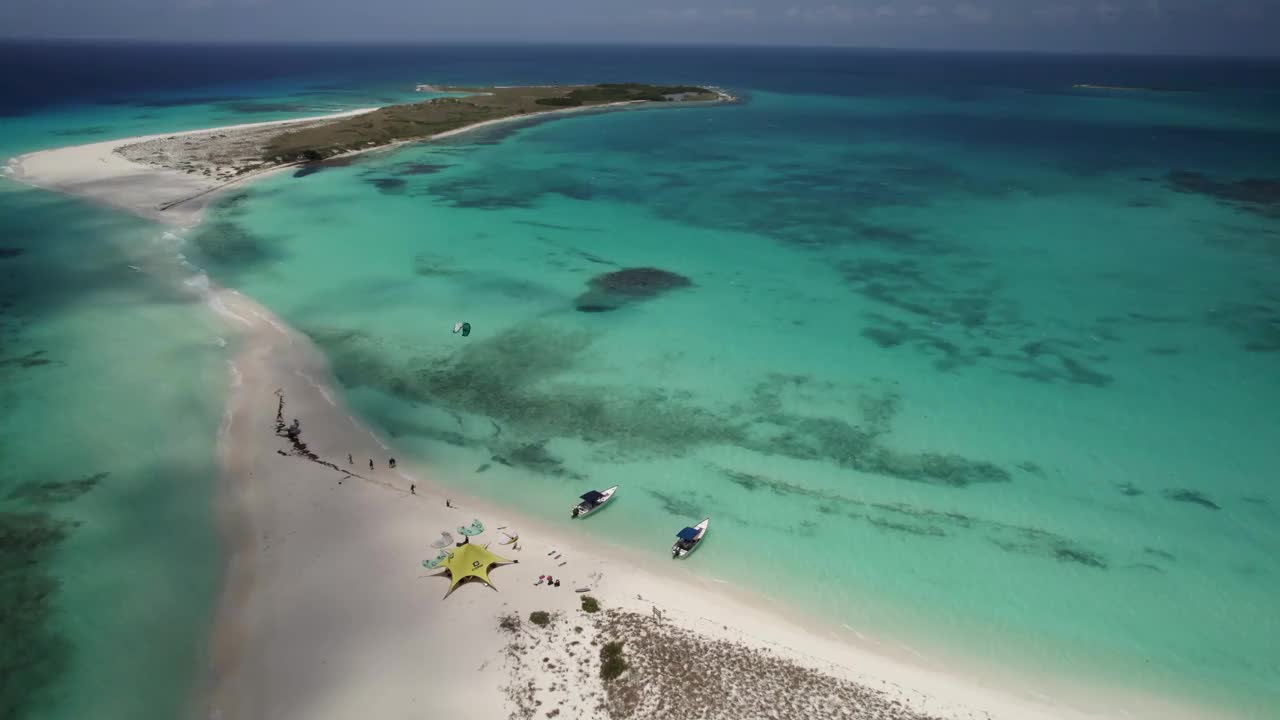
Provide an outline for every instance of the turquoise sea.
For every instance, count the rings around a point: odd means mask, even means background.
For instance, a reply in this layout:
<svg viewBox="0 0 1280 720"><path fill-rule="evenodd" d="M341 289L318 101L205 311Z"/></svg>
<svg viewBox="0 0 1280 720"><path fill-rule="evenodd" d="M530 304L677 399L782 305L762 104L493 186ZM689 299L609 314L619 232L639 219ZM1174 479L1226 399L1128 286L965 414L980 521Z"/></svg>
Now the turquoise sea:
<svg viewBox="0 0 1280 720"><path fill-rule="evenodd" d="M196 90L151 77L149 87L98 88L95 102L56 105L33 89L3 123L3 155L97 139L323 112L410 98L414 82L518 83L623 80L718 83L743 96L740 104L603 113L503 128L268 178L227 196L198 229L182 234L7 182L0 185L4 286L2 488L5 546L6 639L5 701L18 717L74 717L109 698L95 716L139 717L139 707L176 707L195 680L218 577L213 449L226 354L215 323L182 287L201 271L258 299L312 337L327 354L349 402L370 423L449 483L558 523L580 491L620 483L618 506L572 528L661 558L678 528L711 515L714 530L690 566L830 622L942 657L978 657L977 667L1152 692L1255 719L1280 714L1278 647L1280 403L1280 65L1249 61L770 50L531 48L238 49L244 65ZM179 68L216 51L150 48ZM158 640L120 663L111 654L141 631ZM650 298L606 275L640 267ZM1085 90L1077 82L1157 89ZM466 339L449 331L464 319L474 328ZM161 612L142 606L159 591ZM157 671L175 679L152 690Z"/></svg>

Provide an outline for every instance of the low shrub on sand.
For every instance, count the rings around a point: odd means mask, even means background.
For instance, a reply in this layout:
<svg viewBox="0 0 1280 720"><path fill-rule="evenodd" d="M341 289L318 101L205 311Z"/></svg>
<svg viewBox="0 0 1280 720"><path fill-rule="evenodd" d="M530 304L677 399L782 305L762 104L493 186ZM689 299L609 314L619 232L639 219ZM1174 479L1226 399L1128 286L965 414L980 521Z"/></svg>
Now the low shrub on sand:
<svg viewBox="0 0 1280 720"><path fill-rule="evenodd" d="M581 607L584 612L593 613L600 611L600 605L597 599L588 595L583 595L581 601Z"/></svg>
<svg viewBox="0 0 1280 720"><path fill-rule="evenodd" d="M551 620L550 614L546 611L533 611L529 618L530 622L539 626L545 626L549 624Z"/></svg>
<svg viewBox="0 0 1280 720"><path fill-rule="evenodd" d="M601 650L601 678L606 681L615 679L621 675L628 667L622 656L623 641L613 641L605 644Z"/></svg>

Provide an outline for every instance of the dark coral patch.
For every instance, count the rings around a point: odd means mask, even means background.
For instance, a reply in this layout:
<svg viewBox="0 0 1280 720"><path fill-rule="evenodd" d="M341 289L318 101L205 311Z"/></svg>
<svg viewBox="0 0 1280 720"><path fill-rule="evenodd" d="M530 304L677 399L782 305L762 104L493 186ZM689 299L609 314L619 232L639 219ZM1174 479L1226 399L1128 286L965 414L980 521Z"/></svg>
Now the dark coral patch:
<svg viewBox="0 0 1280 720"><path fill-rule="evenodd" d="M1253 211L1268 214L1280 211L1280 178L1249 178L1231 181L1216 180L1202 173L1189 171L1172 171L1165 177L1169 187L1178 192L1207 195L1218 200L1239 205Z"/></svg>
<svg viewBox="0 0 1280 720"><path fill-rule="evenodd" d="M230 112L239 113L267 113L300 112L308 110L308 106L299 104L255 101L233 101L220 104L222 108Z"/></svg>
<svg viewBox="0 0 1280 720"><path fill-rule="evenodd" d="M524 468L538 473L552 476L579 479L584 478L581 474L568 470L561 459L551 454L546 448L546 441L521 444L511 448L501 454L496 454L492 456L491 460L508 467Z"/></svg>
<svg viewBox="0 0 1280 720"><path fill-rule="evenodd" d="M50 689L70 664L72 649L65 637L56 630L53 621L60 580L47 570L47 564L59 547L74 531L79 523L56 517L46 512L20 512L2 511L0 517L0 625L3 630L4 643L0 643L0 677L4 678L5 695L0 700L0 718L34 717Z"/></svg>
<svg viewBox="0 0 1280 720"><path fill-rule="evenodd" d="M395 166L394 170L395 174L403 176L408 175L420 175L435 174L453 166L449 164L442 164L414 162Z"/></svg>
<svg viewBox="0 0 1280 720"><path fill-rule="evenodd" d="M1208 316L1209 323L1222 328L1238 336L1246 352L1259 353L1280 352L1280 298L1269 297L1252 304L1231 304L1211 310Z"/></svg>
<svg viewBox="0 0 1280 720"><path fill-rule="evenodd" d="M624 269L595 276L588 283L589 289L575 300L575 307L581 312L604 312L617 309L629 303L651 299L670 291L690 287L694 284L687 277L668 271L650 267Z"/></svg>
<svg viewBox="0 0 1280 720"><path fill-rule="evenodd" d="M69 137L89 135L101 135L107 133L109 128L105 126L86 126L84 127L71 128L51 131L52 135L63 137Z"/></svg>
<svg viewBox="0 0 1280 720"><path fill-rule="evenodd" d="M9 499L18 500L39 504L63 503L72 501L91 490L111 474L108 472L99 472L79 479L70 481L50 481L24 484L17 487L9 495Z"/></svg>
<svg viewBox="0 0 1280 720"><path fill-rule="evenodd" d="M1221 510L1220 506L1206 497L1198 491L1187 489L1172 489L1164 491L1164 497L1169 500L1194 504L1213 510Z"/></svg>
<svg viewBox="0 0 1280 720"><path fill-rule="evenodd" d="M14 247L0 247L0 259L8 259L15 258L24 254L25 250L24 248Z"/></svg>
<svg viewBox="0 0 1280 720"><path fill-rule="evenodd" d="M1064 562L1073 562L1090 567L1101 569L1106 569L1108 565L1101 555L1075 547L1067 546L1060 546L1054 549L1054 555L1057 560Z"/></svg>
<svg viewBox="0 0 1280 720"><path fill-rule="evenodd" d="M252 233L232 221L217 221L202 225L192 239L194 244L207 260L225 270L240 270L280 258L278 248L268 240Z"/></svg>
<svg viewBox="0 0 1280 720"><path fill-rule="evenodd" d="M389 194L402 194L407 186L407 181L399 178L375 178L369 181L372 184L380 191Z"/></svg>
<svg viewBox="0 0 1280 720"><path fill-rule="evenodd" d="M45 352L44 350L37 350L23 356L8 358L0 358L0 367L12 366L23 368L29 368L50 365L55 362L43 356Z"/></svg>
<svg viewBox="0 0 1280 720"><path fill-rule="evenodd" d="M1124 483L1117 483L1116 486L1122 494L1128 497L1133 497L1143 495L1144 492L1131 483L1126 482Z"/></svg>

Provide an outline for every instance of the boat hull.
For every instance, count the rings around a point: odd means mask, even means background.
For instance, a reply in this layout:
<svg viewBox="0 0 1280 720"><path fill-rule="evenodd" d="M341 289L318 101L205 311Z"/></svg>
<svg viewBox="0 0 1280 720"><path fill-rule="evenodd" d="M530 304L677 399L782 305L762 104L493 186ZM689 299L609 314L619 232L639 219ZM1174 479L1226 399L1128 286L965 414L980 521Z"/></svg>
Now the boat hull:
<svg viewBox="0 0 1280 720"><path fill-rule="evenodd" d="M615 485L607 489L602 492L603 497L599 502L594 505L590 506L580 503L572 507L570 517L572 519L584 517L597 511L606 505L614 496L617 490L618 486Z"/></svg>
<svg viewBox="0 0 1280 720"><path fill-rule="evenodd" d="M672 558L675 559L686 557L694 551L701 545L709 527L709 517L693 527L699 531L694 537L691 545L687 548L683 547L680 541L672 545Z"/></svg>

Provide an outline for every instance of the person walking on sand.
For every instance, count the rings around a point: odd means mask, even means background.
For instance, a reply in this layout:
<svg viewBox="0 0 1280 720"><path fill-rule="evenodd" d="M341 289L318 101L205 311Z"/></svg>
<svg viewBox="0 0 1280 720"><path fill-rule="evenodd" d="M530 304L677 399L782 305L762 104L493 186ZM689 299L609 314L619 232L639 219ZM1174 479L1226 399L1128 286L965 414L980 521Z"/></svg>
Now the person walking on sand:
<svg viewBox="0 0 1280 720"><path fill-rule="evenodd" d="M352 455L349 452L348 457L348 459L349 465L353 465L354 463Z"/></svg>
<svg viewBox="0 0 1280 720"><path fill-rule="evenodd" d="M453 507L451 503L451 499L446 499L446 507L451 508Z"/></svg>
<svg viewBox="0 0 1280 720"><path fill-rule="evenodd" d="M411 483L411 495L416 495L416 485Z"/></svg>
<svg viewBox="0 0 1280 720"><path fill-rule="evenodd" d="M374 462L371 458L369 461L369 468L372 472L375 468Z"/></svg>
<svg viewBox="0 0 1280 720"><path fill-rule="evenodd" d="M389 467L392 469L396 468L396 461L394 458L390 458L389 463Z"/></svg>

